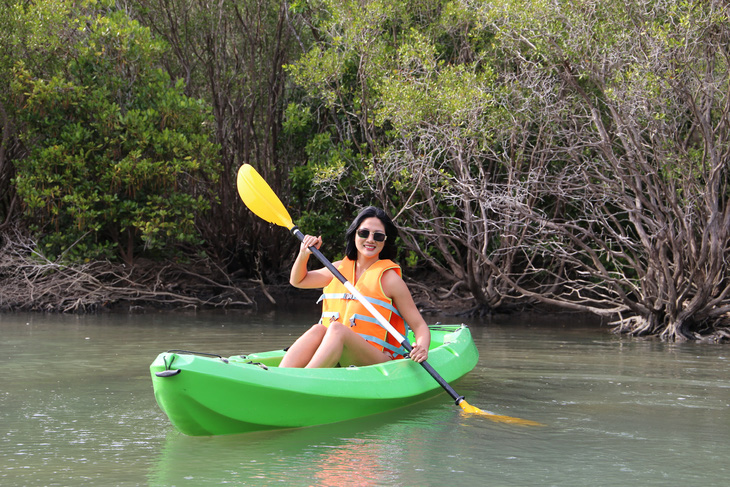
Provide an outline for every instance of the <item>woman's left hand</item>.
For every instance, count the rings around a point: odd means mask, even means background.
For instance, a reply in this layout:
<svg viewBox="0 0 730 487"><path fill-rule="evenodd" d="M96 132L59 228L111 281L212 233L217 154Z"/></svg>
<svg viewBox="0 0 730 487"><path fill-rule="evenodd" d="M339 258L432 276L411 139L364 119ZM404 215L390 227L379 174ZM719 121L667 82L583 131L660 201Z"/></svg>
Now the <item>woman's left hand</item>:
<svg viewBox="0 0 730 487"><path fill-rule="evenodd" d="M416 344L412 345L412 350L409 354L411 359L416 362L420 363L428 359L428 349L416 343Z"/></svg>

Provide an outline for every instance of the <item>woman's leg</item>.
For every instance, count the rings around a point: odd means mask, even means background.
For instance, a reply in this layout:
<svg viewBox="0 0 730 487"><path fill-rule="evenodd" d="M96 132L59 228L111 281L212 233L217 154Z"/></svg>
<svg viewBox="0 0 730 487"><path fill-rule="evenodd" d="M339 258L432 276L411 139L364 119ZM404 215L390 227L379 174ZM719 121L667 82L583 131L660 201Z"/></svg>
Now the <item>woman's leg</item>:
<svg viewBox="0 0 730 487"><path fill-rule="evenodd" d="M280 364L280 367L290 367L301 368L306 366L313 356L322 342L328 328L321 324L316 324L301 336L290 346Z"/></svg>
<svg viewBox="0 0 730 487"><path fill-rule="evenodd" d="M370 365L387 361L392 358L371 345L349 327L338 322L334 322L327 327L326 332L319 346L306 367L310 368L325 367L334 367L339 361L343 366L352 365Z"/></svg>

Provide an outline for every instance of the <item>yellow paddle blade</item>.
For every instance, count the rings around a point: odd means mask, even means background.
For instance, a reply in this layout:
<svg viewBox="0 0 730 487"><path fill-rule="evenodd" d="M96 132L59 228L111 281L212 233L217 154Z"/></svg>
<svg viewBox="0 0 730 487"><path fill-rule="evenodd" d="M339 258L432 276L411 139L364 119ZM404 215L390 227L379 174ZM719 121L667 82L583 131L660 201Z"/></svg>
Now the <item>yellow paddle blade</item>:
<svg viewBox="0 0 730 487"><path fill-rule="evenodd" d="M248 164L243 164L238 172L237 179L237 187L239 195L247 207L255 214L266 221L281 226L285 227L290 230L295 227L288 212L280 200L266 182L254 168Z"/></svg>
<svg viewBox="0 0 730 487"><path fill-rule="evenodd" d="M469 405L464 399L459 404L465 413L483 416L493 421L526 426L545 426L544 424L530 420L521 419L519 418L495 414L488 411L485 411L474 406Z"/></svg>

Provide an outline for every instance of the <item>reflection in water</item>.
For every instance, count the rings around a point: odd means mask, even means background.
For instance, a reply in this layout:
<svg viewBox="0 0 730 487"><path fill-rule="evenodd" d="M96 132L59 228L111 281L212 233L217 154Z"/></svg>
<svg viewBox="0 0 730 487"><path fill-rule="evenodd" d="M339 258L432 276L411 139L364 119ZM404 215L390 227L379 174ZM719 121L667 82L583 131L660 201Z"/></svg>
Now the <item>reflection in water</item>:
<svg viewBox="0 0 730 487"><path fill-rule="evenodd" d="M313 477L315 485L331 487L337 487L347 485L362 487L385 484L397 479L397 472L390 468L390 461L399 456L397 450L393 449L389 452L388 445L381 439L359 439L347 439L344 444L323 454L317 463L319 468L314 473Z"/></svg>
<svg viewBox="0 0 730 487"><path fill-rule="evenodd" d="M726 346L687 343L669 344L616 337L597 327L532 326L515 316L506 324L470 323L481 358L477 368L454 387L473 405L502 414L540 421L545 428L524 428L464 415L445 394L411 408L348 422L312 428L218 437L188 437L176 432L154 402L148 366L161 350L183 348L229 355L285 347L317 318L313 316L218 314L116 316L0 315L0 485L284 485L291 486L338 485L393 486L428 485L609 486L726 485L729 473L726 458L730 445L730 349Z"/></svg>
<svg viewBox="0 0 730 487"><path fill-rule="evenodd" d="M173 432L168 434L158 462L151 468L149 478L151 485L214 484L245 480L260 485L272 484L334 486L350 485L363 486L412 484L417 485L428 485L427 479L409 474L407 483L404 468L413 463L422 465L422 445L450 427L444 416L454 417L455 410L445 409L437 398L407 409L341 423L308 428L215 437L192 437Z"/></svg>

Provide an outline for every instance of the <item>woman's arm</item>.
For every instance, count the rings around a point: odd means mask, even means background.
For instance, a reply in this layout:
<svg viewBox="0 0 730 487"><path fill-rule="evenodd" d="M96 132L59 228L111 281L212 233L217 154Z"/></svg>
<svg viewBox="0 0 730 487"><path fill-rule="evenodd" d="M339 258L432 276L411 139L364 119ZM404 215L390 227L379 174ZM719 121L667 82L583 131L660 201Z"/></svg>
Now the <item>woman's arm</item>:
<svg viewBox="0 0 730 487"><path fill-rule="evenodd" d="M393 299L393 303L403 318L413 330L415 335L415 343L412 344L413 349L410 354L412 359L419 363L427 359L431 338L430 331L427 324L418 310L407 286L403 280L395 270L389 270L384 273L381 281L383 289L386 295Z"/></svg>
<svg viewBox="0 0 730 487"><path fill-rule="evenodd" d="M311 245L318 249L322 243L321 237L315 237L310 235L306 235L300 245L300 249L290 272L290 282L294 287L306 289L323 288L330 282L333 277L332 273L326 268L309 271L307 268L307 263L312 252L308 249ZM339 262L335 262L335 267L339 266Z"/></svg>

